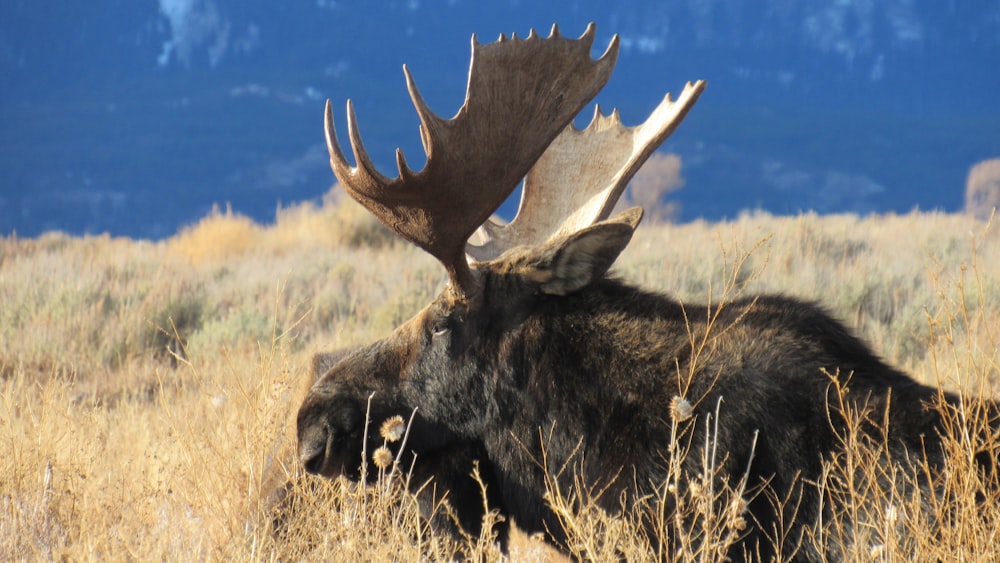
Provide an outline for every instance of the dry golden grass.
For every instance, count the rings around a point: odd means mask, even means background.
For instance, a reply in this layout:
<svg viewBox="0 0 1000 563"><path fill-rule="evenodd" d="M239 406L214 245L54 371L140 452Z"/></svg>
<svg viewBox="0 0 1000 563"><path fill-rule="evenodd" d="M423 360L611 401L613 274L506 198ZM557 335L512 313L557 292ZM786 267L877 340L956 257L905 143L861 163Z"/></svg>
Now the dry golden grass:
<svg viewBox="0 0 1000 563"><path fill-rule="evenodd" d="M362 214L341 202L282 210L275 226L258 226L230 212L217 213L163 243L51 234L34 239L7 238L0 241L0 436L0 560L275 560L443 560L455 555L489 561L501 557L486 538L470 538L462 545L435 534L419 519L413 498L401 491L405 470L383 486L368 489L300 476L294 460L293 415L310 382L308 369L311 353L372 341L418 310L439 289L445 277L433 259L406 245L398 245ZM976 395L997 397L1000 378L1000 235L968 216L925 213L871 218L748 215L730 223L642 227L617 267L624 278L687 300L718 303L739 293L778 292L816 299L853 326L885 356L923 382ZM851 447L832 461L822 485L838 514L815 533L824 541L847 537L849 521L865 528L868 540L843 545L842 557L853 560L991 560L1000 519L996 487L973 469L974 429L983 419L972 403L952 414L954 431L947 437L948 467L933 495L915 493L876 442L854 434L842 437ZM597 492L583 483L567 491L552 480L548 500L570 533L567 550L581 558L647 560L653 543L640 523L654 521L661 532L683 539L687 548L676 558L710 560L743 530L745 497L760 491L715 490L675 471L657 495L617 515L596 509ZM518 537L512 548L512 560L558 558L535 540ZM287 483L290 490L280 534L273 534L268 498ZM690 422L676 416L678 437L690 436ZM670 511L683 479L686 483L679 511ZM712 459L704 459L703 478L715 472ZM866 412L843 412L848 419L876 416ZM899 487L882 487L887 471ZM681 438L674 456L685 454Z"/></svg>

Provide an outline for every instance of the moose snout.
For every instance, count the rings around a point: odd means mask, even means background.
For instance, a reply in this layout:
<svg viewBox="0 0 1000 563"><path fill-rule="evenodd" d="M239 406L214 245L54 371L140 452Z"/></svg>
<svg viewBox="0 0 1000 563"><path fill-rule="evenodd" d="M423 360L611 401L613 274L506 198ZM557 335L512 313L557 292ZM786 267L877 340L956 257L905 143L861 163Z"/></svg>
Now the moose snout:
<svg viewBox="0 0 1000 563"><path fill-rule="evenodd" d="M299 445L299 451L300 461L307 472L312 474L323 475L329 460L332 433L326 424L315 424L304 429L300 428Z"/></svg>
<svg viewBox="0 0 1000 563"><path fill-rule="evenodd" d="M333 397L314 394L307 398L298 414L298 448L300 461L307 472L328 477L344 474L353 477L361 460L363 416L354 402L342 397Z"/></svg>

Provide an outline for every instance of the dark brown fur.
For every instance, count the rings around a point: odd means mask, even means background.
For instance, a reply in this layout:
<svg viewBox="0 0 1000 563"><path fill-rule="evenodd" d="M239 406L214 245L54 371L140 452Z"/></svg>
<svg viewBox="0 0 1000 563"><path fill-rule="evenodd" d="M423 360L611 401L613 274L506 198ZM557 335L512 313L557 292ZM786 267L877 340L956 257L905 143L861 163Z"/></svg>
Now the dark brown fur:
<svg viewBox="0 0 1000 563"><path fill-rule="evenodd" d="M588 483L611 486L602 499L608 511L619 510L621 495L644 494L663 481L671 427L669 404L678 395L695 403L696 421L713 414L720 399L718 444L723 478L734 481L748 470L751 487L766 482L780 496L791 495L798 510L788 546L793 548L820 511L816 490L801 484L819 478L823 459L838 447L832 374L850 382L846 400L882 413L889 404L889 446L902 454L927 455L931 466L941 463L939 414L932 406L942 395L885 364L862 342L817 305L786 297L769 296L726 303L710 327L705 305L686 305L606 277L606 271L630 239L632 230L613 220L538 248L518 249L473 269L481 291L465 300L448 290L387 338L359 349L332 367L316 384L298 414L300 452L307 471L358 477L365 403L373 391L372 422L418 410L408 445L428 465L424 471L458 490L475 457L491 472L488 484L495 507L528 532L546 532L557 546L565 540L559 522L546 506L544 474L571 463ZM771 548L760 530L768 530L779 516L762 495L750 505L754 525L733 554L745 549L767 554ZM701 471L700 438L684 465L694 476ZM462 523L474 530L482 510L468 510ZM799 551L804 559L823 549L822 545ZM468 488L456 496L460 503L470 500ZM549 467L538 465L544 445ZM695 342L708 344L697 355Z"/></svg>

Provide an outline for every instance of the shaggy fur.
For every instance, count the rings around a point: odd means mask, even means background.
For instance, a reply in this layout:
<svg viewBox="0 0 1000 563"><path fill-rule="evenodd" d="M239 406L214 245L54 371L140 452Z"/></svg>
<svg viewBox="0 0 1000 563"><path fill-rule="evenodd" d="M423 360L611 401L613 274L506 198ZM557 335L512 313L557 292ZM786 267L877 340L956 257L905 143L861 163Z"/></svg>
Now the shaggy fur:
<svg viewBox="0 0 1000 563"><path fill-rule="evenodd" d="M733 484L748 471L750 487L766 484L798 508L788 547L798 546L803 530L815 521L821 508L815 488L802 484L818 481L824 456L836 451L842 422L835 414L834 377L848 383L847 402L888 414L890 448L939 465L939 416L932 404L945 397L885 364L863 343L817 305L785 297L771 296L726 303L712 324L705 305L681 304L665 296L646 292L606 276L606 271L628 242L639 217L620 217L540 247L516 249L492 262L474 265L480 292L463 299L448 289L412 319L382 340L354 351L320 378L302 405L298 419L300 454L307 471L327 475L359 476L365 403L373 391L372 422L418 409L408 445L442 486L454 488L452 499L467 529L478 530L483 505L477 490L462 485L475 457L487 471L491 505L527 532L545 532L556 546L565 540L557 518L546 506L544 472L574 466L587 483L610 487L601 499L608 511L621 510L621 499L648 493L666 476L665 462L671 431L670 403L678 396L692 402L695 422L714 414L720 398L718 447L722 478ZM761 533L780 517L787 521L761 494L749 507L754 524L732 554L737 559L743 551L770 554L771 544ZM699 474L703 438L695 438L685 467L693 476ZM805 546L798 555L807 560L826 550L823 546ZM548 467L539 465L544 445Z"/></svg>

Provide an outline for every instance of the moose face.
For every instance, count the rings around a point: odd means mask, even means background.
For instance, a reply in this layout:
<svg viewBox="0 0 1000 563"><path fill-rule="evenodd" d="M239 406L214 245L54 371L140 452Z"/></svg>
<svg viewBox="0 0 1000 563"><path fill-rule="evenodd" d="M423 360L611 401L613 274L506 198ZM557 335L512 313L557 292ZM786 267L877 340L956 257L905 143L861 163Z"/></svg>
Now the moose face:
<svg viewBox="0 0 1000 563"><path fill-rule="evenodd" d="M450 284L431 304L383 340L356 351L335 366L315 384L299 412L298 427L301 460L308 471L328 476L342 474L356 479L360 477L366 412L374 424L394 415L406 417L416 410L407 447L421 459L460 443L485 441L488 427L498 428L511 414L503 412L529 401L530 397L518 397L516 381L528 376L527 362L540 351L533 348L546 340L539 317L557 311L560 297L580 291L602 277L628 243L642 215L636 207L609 220L541 246L515 248L493 261L476 265L471 269L476 291L459 293ZM368 452L378 446L369 434Z"/></svg>
<svg viewBox="0 0 1000 563"><path fill-rule="evenodd" d="M366 413L374 425L396 414L406 419L417 409L411 436L408 441L411 450L422 457L459 440L459 432L432 421L445 419L459 409L448 401L452 396L475 381L476 366L471 357L470 338L493 313L478 300L460 299L450 287L419 313L384 339L354 352L331 369L313 387L299 412L298 429L301 459L307 471L328 476L343 474L355 479L359 477ZM369 432L369 452L374 450L378 437L375 425Z"/></svg>

